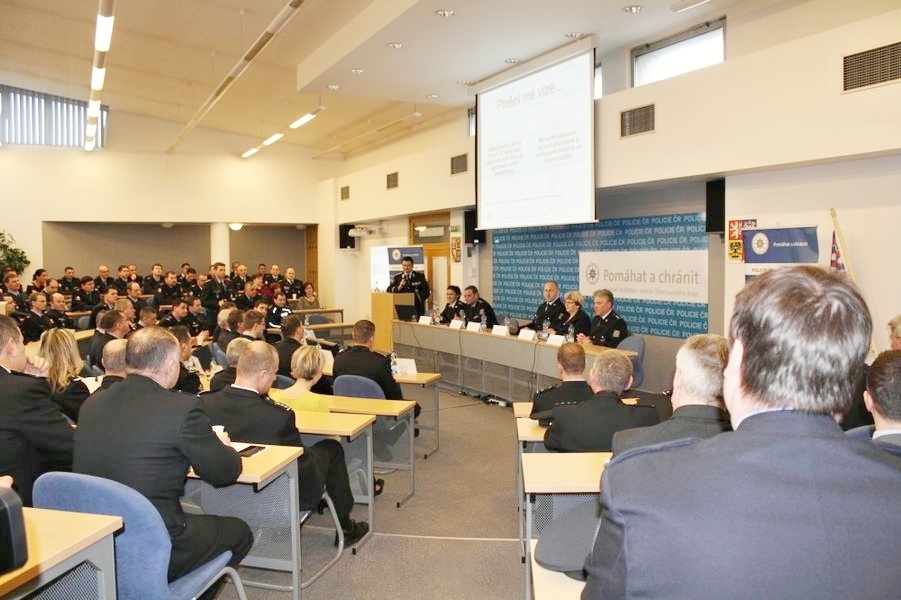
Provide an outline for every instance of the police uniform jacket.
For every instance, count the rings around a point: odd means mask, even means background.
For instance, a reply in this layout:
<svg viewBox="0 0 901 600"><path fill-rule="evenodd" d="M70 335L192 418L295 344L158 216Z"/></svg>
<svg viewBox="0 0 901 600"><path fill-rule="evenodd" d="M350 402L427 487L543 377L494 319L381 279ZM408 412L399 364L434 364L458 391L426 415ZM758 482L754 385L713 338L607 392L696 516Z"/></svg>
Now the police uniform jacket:
<svg viewBox="0 0 901 600"><path fill-rule="evenodd" d="M90 310L101 303L100 293L96 289L90 292L86 292L80 288L72 294L71 306L73 311L81 311Z"/></svg>
<svg viewBox="0 0 901 600"><path fill-rule="evenodd" d="M158 288L164 285L164 280L162 277L159 279L155 279L152 275L148 275L143 279L142 286L142 292L145 294L154 294L157 292Z"/></svg>
<svg viewBox="0 0 901 600"><path fill-rule="evenodd" d="M624 429L657 424L656 410L652 407L640 406L630 406L622 403L617 394L607 391L602 391L587 400L560 402L552 408L552 420L545 434L544 441L546 448L550 450L577 452L605 452L612 450L612 437L615 432Z"/></svg>
<svg viewBox="0 0 901 600"><path fill-rule="evenodd" d="M95 291L101 293L105 292L108 288L113 283L113 279L110 277L103 278L99 276L94 279L95 285Z"/></svg>
<svg viewBox="0 0 901 600"><path fill-rule="evenodd" d="M59 279L60 293L72 295L76 291L80 288L80 281L77 277L70 278L62 277Z"/></svg>
<svg viewBox="0 0 901 600"><path fill-rule="evenodd" d="M624 339L629 335L628 327L624 319L615 311L611 311L606 317L595 316L592 322L590 337L593 344L614 348Z"/></svg>
<svg viewBox="0 0 901 600"><path fill-rule="evenodd" d="M33 311L29 310L27 316L22 323L22 332L25 343L39 340L43 332L54 327L53 321L45 314L38 314Z"/></svg>
<svg viewBox="0 0 901 600"><path fill-rule="evenodd" d="M215 279L210 279L205 283L201 294L202 304L209 311L218 311L219 307L219 301L230 299L228 287L224 280L222 283Z"/></svg>
<svg viewBox="0 0 901 600"><path fill-rule="evenodd" d="M403 398L401 389L391 372L390 358L380 353L370 350L364 346L355 345L349 347L335 357L333 368L333 374L335 378L345 374L357 375L369 378L379 384L385 395L386 399L399 400Z"/></svg>
<svg viewBox="0 0 901 600"><path fill-rule="evenodd" d="M495 314L490 304L480 297L474 304L464 304L466 320L468 322L482 322L482 314L484 312L486 327L490 330L497 322Z"/></svg>
<svg viewBox="0 0 901 600"><path fill-rule="evenodd" d="M423 273L412 271L408 274L404 273L396 274L387 290L393 293L414 293L416 312L421 315L425 313L425 301L430 297L430 290L429 285Z"/></svg>
<svg viewBox="0 0 901 600"><path fill-rule="evenodd" d="M38 476L48 471L71 469L73 445L73 430L66 422L57 406L51 401L49 389L46 379L9 371L0 366L0 473L13 475L15 488L25 506L32 506L32 485Z"/></svg>
<svg viewBox="0 0 901 600"><path fill-rule="evenodd" d="M533 330L541 330L546 319L549 323L549 327L560 333L560 325L568 316L565 310L563 302L559 296L551 302L544 302L539 306L533 319L529 326Z"/></svg>
<svg viewBox="0 0 901 600"><path fill-rule="evenodd" d="M183 296L202 297L202 290L198 284L194 281L186 281L181 282L181 288Z"/></svg>
<svg viewBox="0 0 901 600"><path fill-rule="evenodd" d="M679 408L674 411L671 418L649 427L634 428L616 432L613 437L612 446L614 453L618 454L634 448L688 438L705 439L726 431L731 431L731 426L728 414L723 410L715 406L699 405L687 405Z"/></svg>
<svg viewBox="0 0 901 600"><path fill-rule="evenodd" d="M465 304L458 299L453 303L447 303L441 313L440 320L441 324L447 324L451 321L458 318L461 310L463 310L465 315Z"/></svg>
<svg viewBox="0 0 901 600"><path fill-rule="evenodd" d="M550 419L552 410L557 404L565 402L579 402L587 400L594 396L594 392L585 380L565 381L558 385L536 392L530 417L542 421L545 426Z"/></svg>
<svg viewBox="0 0 901 600"><path fill-rule="evenodd" d="M71 318L64 312L51 309L44 313L52 322L54 327L59 328L74 329L74 324Z"/></svg>
<svg viewBox="0 0 901 600"><path fill-rule="evenodd" d="M156 306L165 305L172 305L181 299L183 294L182 287L176 284L175 286L170 287L164 284L160 284L152 293L154 293L154 301Z"/></svg>

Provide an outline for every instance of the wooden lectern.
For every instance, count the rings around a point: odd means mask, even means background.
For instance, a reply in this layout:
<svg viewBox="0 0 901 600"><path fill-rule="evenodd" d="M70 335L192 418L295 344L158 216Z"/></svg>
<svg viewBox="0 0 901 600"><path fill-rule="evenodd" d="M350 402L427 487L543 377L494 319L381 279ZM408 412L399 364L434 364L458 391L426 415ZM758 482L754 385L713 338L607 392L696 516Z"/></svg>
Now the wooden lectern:
<svg viewBox="0 0 901 600"><path fill-rule="evenodd" d="M371 308L372 320L375 325L375 334L373 342L373 349L381 352L388 353L393 352L393 321L395 317L394 302L394 294L386 292L373 292L371 295Z"/></svg>

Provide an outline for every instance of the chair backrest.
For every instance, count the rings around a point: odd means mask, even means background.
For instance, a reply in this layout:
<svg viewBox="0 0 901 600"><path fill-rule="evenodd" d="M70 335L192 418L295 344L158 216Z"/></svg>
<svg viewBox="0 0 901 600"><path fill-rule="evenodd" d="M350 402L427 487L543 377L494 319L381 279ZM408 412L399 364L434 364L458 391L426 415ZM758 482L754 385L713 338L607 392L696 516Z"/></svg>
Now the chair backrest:
<svg viewBox="0 0 901 600"><path fill-rule="evenodd" d="M296 382L292 377L280 374L276 374L276 379L272 387L278 389L285 389L292 386Z"/></svg>
<svg viewBox="0 0 901 600"><path fill-rule="evenodd" d="M75 324L77 330L87 330L90 326L90 315L82 315L77 318Z"/></svg>
<svg viewBox="0 0 901 600"><path fill-rule="evenodd" d="M35 507L98 514L117 515L123 517L124 529L115 535L115 554L117 594L120 599L140 598L150 600L168 600L170 596L167 579L171 550L171 540L161 516L155 506L139 492L119 482L89 475L63 472L48 472L38 478L34 486L33 498Z"/></svg>
<svg viewBox="0 0 901 600"><path fill-rule="evenodd" d="M217 342L214 341L210 343L210 350L213 361L214 360L221 366L225 368L228 366L226 353L220 347Z"/></svg>
<svg viewBox="0 0 901 600"><path fill-rule="evenodd" d="M633 387L639 387L643 381L644 377L644 366L643 366L645 351L645 339L642 335L633 334L623 339L616 349L633 351L637 353L636 357L631 358L633 365Z"/></svg>
<svg viewBox="0 0 901 600"><path fill-rule="evenodd" d="M317 314L310 314L308 321L310 325L317 324L322 324L329 323L332 321L323 315Z"/></svg>
<svg viewBox="0 0 901 600"><path fill-rule="evenodd" d="M341 375L335 378L333 386L334 395L364 398L381 399L385 399L384 392L377 382L365 377L356 375Z"/></svg>

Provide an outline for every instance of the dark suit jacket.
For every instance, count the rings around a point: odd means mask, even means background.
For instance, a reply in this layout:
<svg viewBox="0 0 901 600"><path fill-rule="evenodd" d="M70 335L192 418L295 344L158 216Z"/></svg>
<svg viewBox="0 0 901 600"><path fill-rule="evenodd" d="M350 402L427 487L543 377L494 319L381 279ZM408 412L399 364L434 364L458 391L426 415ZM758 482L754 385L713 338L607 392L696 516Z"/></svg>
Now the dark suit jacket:
<svg viewBox="0 0 901 600"><path fill-rule="evenodd" d="M296 427L294 411L252 391L236 388L230 385L217 392L201 396L203 409L214 424L223 425L232 440L243 442L292 446L303 446L301 436Z"/></svg>
<svg viewBox="0 0 901 600"><path fill-rule="evenodd" d="M102 350L109 341L117 339L115 336L95 330L90 344L90 348L88 356L88 362L93 365L101 366Z"/></svg>
<svg viewBox="0 0 901 600"><path fill-rule="evenodd" d="M335 378L341 375L348 374L357 375L369 378L378 383L384 392L386 399L398 400L403 398L400 386L395 380L391 372L390 363L390 358L377 352L372 351L364 346L350 346L344 351L339 353L335 358L333 369L333 374Z"/></svg>
<svg viewBox="0 0 901 600"><path fill-rule="evenodd" d="M286 376L291 376L291 359L295 351L301 347L301 343L292 338L287 338L275 344L275 345L279 358L279 365L277 373Z"/></svg>
<svg viewBox="0 0 901 600"><path fill-rule="evenodd" d="M581 333L586 335L590 335L591 327L591 320L587 314L580 309L574 316L570 317L568 313L564 313L563 318L559 325L555 326L557 333L562 335L566 334L571 324L573 328L574 337Z"/></svg>
<svg viewBox="0 0 901 600"><path fill-rule="evenodd" d="M653 426L629 429L616 432L612 439L613 452L617 454L634 448L682 439L689 438L705 439L726 431L731 431L731 426L728 414L715 406L693 405L681 407L674 412L671 418Z"/></svg>
<svg viewBox="0 0 901 600"><path fill-rule="evenodd" d="M538 391L535 395L530 418L541 420L550 419L554 406L562 402L572 401L579 402L590 399L595 395L587 382L583 381L565 381L556 386Z"/></svg>
<svg viewBox="0 0 901 600"><path fill-rule="evenodd" d="M138 375L129 375L125 380L105 390L96 392L82 406L75 441L74 471L117 480L139 491L157 507L171 535L180 532L185 522L179 499L184 493L184 485L188 468L192 466L201 478L218 487L234 483L241 471L241 459L234 450L220 443L211 428L210 418L202 411L199 398L164 389L151 379Z"/></svg>
<svg viewBox="0 0 901 600"><path fill-rule="evenodd" d="M784 410L748 416L735 431L704 440L682 441L637 449L620 455L604 469L601 486L602 524L586 566L588 581L582 599L634 597L664 599L796 599L895 598L901 588L898 541L901 521L897 500L901 495L901 461L867 440L856 440L844 435L831 417Z"/></svg>
<svg viewBox="0 0 901 600"><path fill-rule="evenodd" d="M58 406L51 401L48 384L45 379L18 373L10 373L0 366L0 474L13 475L15 488L25 506L32 506L32 487L35 479L46 471L61 470L70 470L72 462L73 431L63 417Z"/></svg>
<svg viewBox="0 0 901 600"><path fill-rule="evenodd" d="M611 392L603 391L586 400L558 403L552 410L552 421L545 434L544 443L547 449L560 451L591 452L611 451L612 446L612 436L616 431L633 427L651 425L657 423L656 410L651 407L626 405L620 402L618 395Z"/></svg>
<svg viewBox="0 0 901 600"><path fill-rule="evenodd" d="M234 383L236 376L236 367L225 367L220 371L213 375L210 382L210 392L216 392Z"/></svg>
<svg viewBox="0 0 901 600"><path fill-rule="evenodd" d="M72 378L66 387L54 393L51 398L61 412L77 424L80 408L90 394L87 386L83 381Z"/></svg>
<svg viewBox="0 0 901 600"><path fill-rule="evenodd" d="M413 271L408 276L402 273L395 275L391 283L386 291L398 293L414 293L414 299L417 315L423 315L425 311L425 301L430 297L430 290L429 285L423 273ZM402 288L401 283L406 276L406 281Z"/></svg>

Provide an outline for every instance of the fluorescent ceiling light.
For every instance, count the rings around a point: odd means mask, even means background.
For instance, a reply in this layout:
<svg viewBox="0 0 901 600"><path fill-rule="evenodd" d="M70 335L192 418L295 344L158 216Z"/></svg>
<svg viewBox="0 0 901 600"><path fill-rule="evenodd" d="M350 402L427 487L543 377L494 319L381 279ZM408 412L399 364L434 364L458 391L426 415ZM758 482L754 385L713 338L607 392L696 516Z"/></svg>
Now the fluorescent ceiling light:
<svg viewBox="0 0 901 600"><path fill-rule="evenodd" d="M88 104L87 113L87 118L94 117L99 118L101 111L101 104L100 100L89 100Z"/></svg>
<svg viewBox="0 0 901 600"><path fill-rule="evenodd" d="M307 113L289 125L289 129L296 129L313 120L317 115L313 113Z"/></svg>
<svg viewBox="0 0 901 600"><path fill-rule="evenodd" d="M249 157L254 155L255 154L259 151L259 147L255 147L248 150L241 155L242 158L249 158Z"/></svg>
<svg viewBox="0 0 901 600"><path fill-rule="evenodd" d="M92 67L91 81L90 86L92 90L99 91L103 89L106 69L104 68L100 68L96 67Z"/></svg>
<svg viewBox="0 0 901 600"><path fill-rule="evenodd" d="M91 138L95 137L97 130L98 126L97 122L90 122L86 125L85 134L86 138Z"/></svg>
<svg viewBox="0 0 901 600"><path fill-rule="evenodd" d="M682 0L675 3L670 6L671 10L676 13L680 13L710 2L710 0Z"/></svg>
<svg viewBox="0 0 901 600"><path fill-rule="evenodd" d="M107 52L110 48L114 22L114 16L104 16L98 14L97 18L95 38L95 49L100 52Z"/></svg>
<svg viewBox="0 0 901 600"><path fill-rule="evenodd" d="M284 133L278 132L266 139L263 143L264 147L272 144L284 137Z"/></svg>
<svg viewBox="0 0 901 600"><path fill-rule="evenodd" d="M84 149L87 151L91 151L94 149L95 145L95 138L90 138L85 141Z"/></svg>

